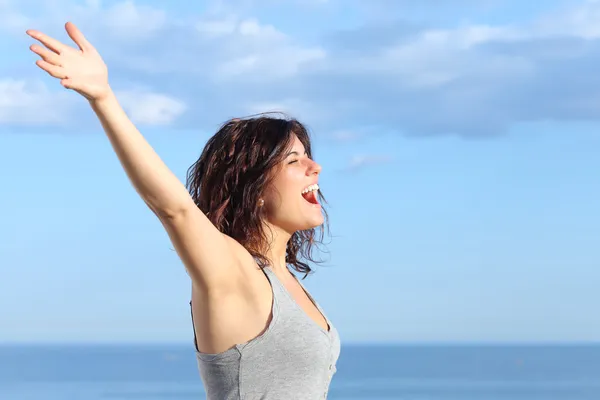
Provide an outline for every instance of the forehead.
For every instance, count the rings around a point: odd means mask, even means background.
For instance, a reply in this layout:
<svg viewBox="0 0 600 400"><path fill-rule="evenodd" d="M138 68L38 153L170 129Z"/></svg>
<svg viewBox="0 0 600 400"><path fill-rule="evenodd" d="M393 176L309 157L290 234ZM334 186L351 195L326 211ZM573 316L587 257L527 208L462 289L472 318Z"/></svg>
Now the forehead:
<svg viewBox="0 0 600 400"><path fill-rule="evenodd" d="M291 144L290 142L291 147L291 151L295 151L300 153L301 154L305 153L305 149L303 144L295 133L292 136Z"/></svg>

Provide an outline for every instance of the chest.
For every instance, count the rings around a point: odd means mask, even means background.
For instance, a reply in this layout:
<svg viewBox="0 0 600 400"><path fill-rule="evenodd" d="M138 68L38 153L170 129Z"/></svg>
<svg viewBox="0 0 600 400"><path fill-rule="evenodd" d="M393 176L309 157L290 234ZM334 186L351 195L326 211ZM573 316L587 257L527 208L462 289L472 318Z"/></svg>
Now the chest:
<svg viewBox="0 0 600 400"><path fill-rule="evenodd" d="M283 283L285 289L294 304L315 324L324 331L329 331L330 327L326 318L319 308L314 300L301 284L294 279L289 279Z"/></svg>

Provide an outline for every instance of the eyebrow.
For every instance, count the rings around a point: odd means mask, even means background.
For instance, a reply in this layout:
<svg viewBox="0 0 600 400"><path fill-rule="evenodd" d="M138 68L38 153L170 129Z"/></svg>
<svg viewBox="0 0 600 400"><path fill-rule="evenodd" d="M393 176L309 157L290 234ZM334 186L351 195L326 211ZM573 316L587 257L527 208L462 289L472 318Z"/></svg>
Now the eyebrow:
<svg viewBox="0 0 600 400"><path fill-rule="evenodd" d="M297 151L293 151L289 152L286 156L286 157L291 155L295 155L299 156L301 154ZM308 154L307 153L305 150L304 155Z"/></svg>

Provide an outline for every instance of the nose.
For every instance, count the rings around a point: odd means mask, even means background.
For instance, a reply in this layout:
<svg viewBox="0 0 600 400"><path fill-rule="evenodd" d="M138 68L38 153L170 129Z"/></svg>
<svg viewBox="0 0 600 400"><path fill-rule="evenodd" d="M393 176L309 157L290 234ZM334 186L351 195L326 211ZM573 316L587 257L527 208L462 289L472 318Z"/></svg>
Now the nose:
<svg viewBox="0 0 600 400"><path fill-rule="evenodd" d="M312 160L310 160L310 163L307 169L307 175L317 175L321 172L322 168L321 165L316 162Z"/></svg>

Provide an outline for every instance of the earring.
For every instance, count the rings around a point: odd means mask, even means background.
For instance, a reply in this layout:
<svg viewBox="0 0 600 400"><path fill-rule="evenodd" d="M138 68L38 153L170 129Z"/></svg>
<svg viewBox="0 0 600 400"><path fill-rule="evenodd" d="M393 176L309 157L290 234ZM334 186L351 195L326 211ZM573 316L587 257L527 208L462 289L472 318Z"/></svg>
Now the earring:
<svg viewBox="0 0 600 400"><path fill-rule="evenodd" d="M259 202L259 207L265 206L264 205L264 199L260 199Z"/></svg>

